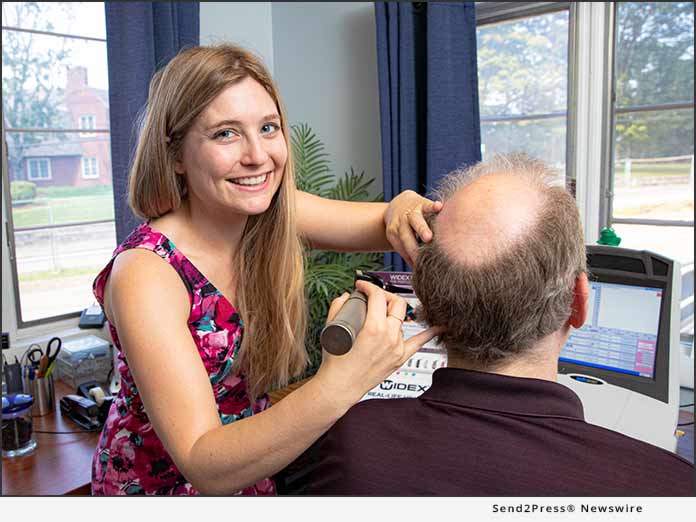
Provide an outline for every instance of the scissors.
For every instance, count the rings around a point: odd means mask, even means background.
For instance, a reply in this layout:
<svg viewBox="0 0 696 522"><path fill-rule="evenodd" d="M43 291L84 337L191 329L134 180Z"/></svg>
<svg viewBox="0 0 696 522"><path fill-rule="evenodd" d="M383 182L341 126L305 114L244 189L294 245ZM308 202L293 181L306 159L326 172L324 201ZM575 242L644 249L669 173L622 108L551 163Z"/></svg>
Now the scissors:
<svg viewBox="0 0 696 522"><path fill-rule="evenodd" d="M62 346L62 340L58 337L53 337L47 344L46 352L41 358L38 373L39 378L45 377L48 369L52 366L60 351ZM55 351L53 351L53 345L56 344Z"/></svg>
<svg viewBox="0 0 696 522"><path fill-rule="evenodd" d="M32 366L39 366L40 362L44 355L43 351L40 347L36 347L30 349L26 356ZM34 345L37 346L39 345Z"/></svg>

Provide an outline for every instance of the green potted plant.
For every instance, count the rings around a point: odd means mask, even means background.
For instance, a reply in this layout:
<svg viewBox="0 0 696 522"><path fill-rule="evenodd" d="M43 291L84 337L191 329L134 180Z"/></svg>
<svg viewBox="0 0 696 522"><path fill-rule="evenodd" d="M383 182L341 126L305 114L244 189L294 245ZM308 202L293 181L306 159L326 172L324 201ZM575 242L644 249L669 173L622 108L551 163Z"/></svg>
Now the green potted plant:
<svg viewBox="0 0 696 522"><path fill-rule="evenodd" d="M384 270L383 253L345 253L314 250L309 250L305 257L305 285L308 308L307 348L310 361L305 377L315 373L321 361L321 347L319 341L319 335L323 327L331 301L342 293L353 288L355 270ZM308 124L301 123L291 126L291 140L294 157L297 189L327 198L348 201L383 201L382 193L370 200L369 188L375 179L366 179L364 171L357 174L352 167L338 179L330 172L328 155L325 151L325 146Z"/></svg>

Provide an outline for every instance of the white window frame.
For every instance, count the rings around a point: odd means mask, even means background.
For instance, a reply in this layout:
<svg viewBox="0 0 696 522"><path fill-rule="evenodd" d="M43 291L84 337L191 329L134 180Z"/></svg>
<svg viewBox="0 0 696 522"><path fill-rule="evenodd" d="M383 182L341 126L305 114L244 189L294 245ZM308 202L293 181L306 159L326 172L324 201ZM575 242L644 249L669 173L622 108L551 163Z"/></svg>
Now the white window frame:
<svg viewBox="0 0 696 522"><path fill-rule="evenodd" d="M81 156L81 161L82 179L99 179L99 164L97 156Z"/></svg>
<svg viewBox="0 0 696 522"><path fill-rule="evenodd" d="M577 15L574 62L574 98L572 106L575 113L575 124L572 150L574 169L576 173L576 200L583 224L586 244L595 244L606 222L601 210L606 204L607 192L605 188L606 165L609 160L611 144L609 136L610 119L609 114L612 47L610 28L612 23L613 3L580 2L574 5Z"/></svg>
<svg viewBox="0 0 696 522"><path fill-rule="evenodd" d="M96 128L96 116L90 114L88 115L81 115L79 118L79 122L78 129L93 130ZM93 137L97 135L92 132L83 132L79 133L79 137Z"/></svg>
<svg viewBox="0 0 696 522"><path fill-rule="evenodd" d="M27 181L48 181L52 180L51 159L46 157L34 157L26 159L27 163ZM32 164L41 164L45 163L47 167L46 169L47 175L46 177L36 177L32 176Z"/></svg>

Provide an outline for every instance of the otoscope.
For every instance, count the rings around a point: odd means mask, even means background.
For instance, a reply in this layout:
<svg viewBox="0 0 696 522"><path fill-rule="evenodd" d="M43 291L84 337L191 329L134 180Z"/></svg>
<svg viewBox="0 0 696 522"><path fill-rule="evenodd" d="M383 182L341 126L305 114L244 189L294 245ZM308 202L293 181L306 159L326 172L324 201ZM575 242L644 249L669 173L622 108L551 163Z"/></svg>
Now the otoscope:
<svg viewBox="0 0 696 522"><path fill-rule="evenodd" d="M325 326L320 335L320 343L323 349L334 355L343 355L349 351L363 326L365 321L367 309L367 298L364 293L354 289L347 301L338 312L334 319ZM386 290L396 293L409 293L410 289L400 287L387 283L377 276L357 270L355 279L368 281Z"/></svg>
<svg viewBox="0 0 696 522"><path fill-rule="evenodd" d="M320 335L320 343L323 349L334 355L343 355L349 351L363 326L365 321L367 309L367 298L364 293L358 290L354 290L351 294L348 300L341 308L332 321L325 326Z"/></svg>

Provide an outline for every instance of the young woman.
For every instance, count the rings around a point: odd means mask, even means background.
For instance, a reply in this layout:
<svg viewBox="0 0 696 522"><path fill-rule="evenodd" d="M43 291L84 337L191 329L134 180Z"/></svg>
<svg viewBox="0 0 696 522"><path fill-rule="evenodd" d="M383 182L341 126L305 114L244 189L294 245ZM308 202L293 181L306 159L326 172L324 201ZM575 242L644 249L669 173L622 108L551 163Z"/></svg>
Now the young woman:
<svg viewBox="0 0 696 522"><path fill-rule="evenodd" d="M388 205L331 201L295 191L287 118L271 76L253 55L233 45L185 49L152 78L147 108L131 172L130 205L146 221L129 235L94 282L94 293L104 308L118 356L122 387L111 408L93 460L93 494L274 494L274 483L268 478L291 462L369 390L384 379L436 333L430 330L404 342L400 330L406 307L404 300L361 281L359 288L368 295L368 318L350 353L336 358L326 353L316 376L270 409L265 391L283 385L305 368L305 313L301 239L318 248L341 250L390 250L390 242L409 259L416 246L414 231L427 241L431 234L421 214L438 211L440 206L412 192L400 195ZM329 315L333 316L347 296L335 300Z"/></svg>

